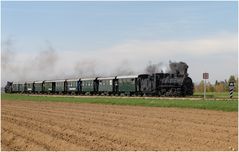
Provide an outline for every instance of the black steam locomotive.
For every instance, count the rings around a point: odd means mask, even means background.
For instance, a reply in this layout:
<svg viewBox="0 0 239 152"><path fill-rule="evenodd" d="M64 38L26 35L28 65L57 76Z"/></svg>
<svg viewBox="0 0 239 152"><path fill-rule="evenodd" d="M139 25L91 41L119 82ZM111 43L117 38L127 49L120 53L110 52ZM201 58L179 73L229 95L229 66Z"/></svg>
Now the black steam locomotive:
<svg viewBox="0 0 239 152"><path fill-rule="evenodd" d="M188 67L186 63L181 62L179 63L171 63L170 66L171 71L167 73L160 72L162 73L143 74L132 76L116 76L112 77L80 78L75 79L53 80L49 80L29 82L20 83L12 82L8 82L5 88L5 92L10 93L23 93L46 94L65 94L88 95L127 95L144 96L142 95L151 96L189 96L193 95L193 88L194 88L192 80L188 75L187 71Z"/></svg>

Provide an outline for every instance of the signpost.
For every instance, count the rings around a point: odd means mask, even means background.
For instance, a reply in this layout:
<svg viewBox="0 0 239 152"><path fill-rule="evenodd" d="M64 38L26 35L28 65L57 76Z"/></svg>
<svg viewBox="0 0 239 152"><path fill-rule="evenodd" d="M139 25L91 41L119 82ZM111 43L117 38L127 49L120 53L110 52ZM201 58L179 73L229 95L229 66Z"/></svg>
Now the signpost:
<svg viewBox="0 0 239 152"><path fill-rule="evenodd" d="M233 96L234 86L234 82L229 82L229 90L230 98L234 97Z"/></svg>
<svg viewBox="0 0 239 152"><path fill-rule="evenodd" d="M206 98L206 79L209 79L209 73L203 73L204 85L204 101Z"/></svg>

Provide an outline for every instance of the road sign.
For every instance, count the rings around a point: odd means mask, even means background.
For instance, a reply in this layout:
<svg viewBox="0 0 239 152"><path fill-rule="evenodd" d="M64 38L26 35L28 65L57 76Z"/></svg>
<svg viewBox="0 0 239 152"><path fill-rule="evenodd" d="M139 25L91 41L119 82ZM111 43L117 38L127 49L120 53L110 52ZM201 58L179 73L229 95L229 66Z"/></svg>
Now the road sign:
<svg viewBox="0 0 239 152"><path fill-rule="evenodd" d="M209 73L205 73L207 72L203 73L204 85L204 101L206 98L206 79L209 79Z"/></svg>
<svg viewBox="0 0 239 152"><path fill-rule="evenodd" d="M203 79L209 79L209 73L203 73Z"/></svg>
<svg viewBox="0 0 239 152"><path fill-rule="evenodd" d="M229 82L229 93L231 99L233 96L234 86L234 82Z"/></svg>

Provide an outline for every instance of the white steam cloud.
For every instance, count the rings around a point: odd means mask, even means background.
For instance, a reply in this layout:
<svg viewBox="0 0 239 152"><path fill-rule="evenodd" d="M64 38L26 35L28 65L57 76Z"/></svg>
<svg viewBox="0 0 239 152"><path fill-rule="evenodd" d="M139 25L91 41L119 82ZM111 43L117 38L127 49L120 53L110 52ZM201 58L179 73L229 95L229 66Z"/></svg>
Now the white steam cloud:
<svg viewBox="0 0 239 152"><path fill-rule="evenodd" d="M101 48L96 51L85 52L81 51L77 52L73 51L69 51L55 50L49 41L41 52L37 53L21 52L14 47L14 42L11 40L2 41L2 47L1 56L2 62L1 66L2 72L2 86L6 84L6 81L16 81L20 82L38 80L59 79L83 77L105 76L124 75L131 74L148 73L166 71L168 67L168 62L169 60L186 62L189 67L189 75L198 79L200 78L194 75L204 72L203 65L198 66L196 63L203 63L203 57L208 56L212 56L212 61L217 63L215 69L226 68L226 67L230 61L237 64L237 57L233 56L229 58L225 58L225 60L217 59L217 54L237 54L237 35L223 34L209 37L191 40L169 41L154 40L150 41L131 41L108 48ZM206 67L210 67L208 63L204 63ZM237 71L237 68L234 68L230 71ZM198 67L192 67L196 65Z"/></svg>

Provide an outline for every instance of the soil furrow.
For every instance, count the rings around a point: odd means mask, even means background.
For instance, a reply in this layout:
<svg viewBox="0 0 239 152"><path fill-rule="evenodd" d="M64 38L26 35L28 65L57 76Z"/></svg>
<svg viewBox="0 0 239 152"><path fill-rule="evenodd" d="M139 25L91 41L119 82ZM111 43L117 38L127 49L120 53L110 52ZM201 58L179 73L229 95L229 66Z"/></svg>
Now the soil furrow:
<svg viewBox="0 0 239 152"><path fill-rule="evenodd" d="M131 119L139 118L139 116L143 116L141 118L153 119L157 120L160 119L160 121L171 121L167 119L171 117L171 120L180 122L182 120L185 122L191 123L202 124L205 122L205 119L199 119L202 117L206 116L210 118L211 117L217 117L213 119L213 123L211 123L211 119L207 121L207 125L211 125L216 126L214 125L218 123L217 127L218 126L227 127L233 127L227 123L219 123L222 121L226 121L221 119L221 114L225 115L228 113L219 112L221 113L213 114L216 112L212 111L211 112L209 116L209 113L205 114L204 110L200 110L203 112L197 114L197 115L194 114L191 118L189 114L186 118L182 113L185 113L185 111L188 111L188 113L192 113L187 109L183 111L181 110L183 109L176 109L176 111L180 111L180 113L178 112L167 113L167 117L162 116L158 115L163 112L161 108L161 112L157 111L156 113L151 110L149 111L150 117L147 117L144 112L139 112L136 114L129 113L133 110L126 110L124 109L122 110L130 114L125 117L124 112L116 112L111 109L105 108L110 105L102 106L104 107L104 111L99 111L97 108L94 112L94 109L88 108L84 108L84 104L80 103L74 103L72 104L76 104L76 106L68 107L68 108L64 106L60 107L59 106L55 107L44 107L41 111L56 113L60 114L67 114L63 111L67 110L67 112L71 112L73 116L75 114L73 113L82 114L97 117L97 116L107 118L107 117L112 118L108 120L110 120L114 118L118 121L119 120L123 120L126 118L128 119L133 118ZM36 107L32 108L24 106L25 107L16 107L16 106L12 108L31 110L35 111L35 108L39 108L41 107ZM88 104L91 106L95 107L96 106L92 104ZM233 123L237 124L237 120ZM71 108L73 108L77 110L72 110ZM199 118L197 119L193 118L195 117ZM136 107L139 108L143 108L141 107ZM155 114L157 115L153 115L153 113ZM237 125L233 126L236 127L236 126ZM98 105L101 106L103 105ZM46 110L49 109L51 110ZM112 116L113 118L110 117Z"/></svg>
<svg viewBox="0 0 239 152"><path fill-rule="evenodd" d="M119 147L119 145L125 145L125 147L120 148L132 148L133 146L137 146L132 143L136 141L134 141L125 143L124 139L115 137L105 131L101 131L102 129L105 130L105 128L92 128L90 127L88 128L84 126L90 126L90 124L82 124L78 123L77 127L68 126L67 124L71 123L67 121L65 121L65 123L58 122L58 123L44 121L45 120L40 120L38 116L37 120L33 120L23 116L12 115L10 116L6 116L2 119L8 119L6 120L14 121L18 124L20 125L23 123L29 127L30 126L35 126L33 127L36 131L39 126L43 126L45 128L41 128L40 131L44 131L46 134L45 130L47 130L53 132L57 132L57 134L62 134L57 130L61 130L63 131L74 139L76 139L72 137L77 137L74 135L79 135L82 139L84 135L84 140L79 142L81 143L85 142L88 143L97 141L98 142L102 140L104 140L105 144L110 145L112 149L113 148L115 147ZM141 143L139 147L145 147L144 143ZM86 138L91 137L88 139ZM108 141L108 142L105 141L109 140ZM55 129L52 128L57 128Z"/></svg>
<svg viewBox="0 0 239 152"><path fill-rule="evenodd" d="M168 108L129 106L123 106L96 104L75 103L53 102L10 101L2 101L2 145L2 150L218 150L237 150L238 131L237 130L237 112L227 112L204 110L190 109Z"/></svg>
<svg viewBox="0 0 239 152"><path fill-rule="evenodd" d="M26 138L26 139L38 144L39 145L43 147L45 149L39 149L42 150L73 150L80 149L89 150L87 149L81 145L82 146L78 146L74 144L69 143L61 139L56 137L57 136L52 136L48 133L43 133L36 129L35 131L33 128L33 126L29 126L23 124L25 123L20 123L19 125L18 121L15 121L11 119L4 119L4 124L5 124L12 127L12 129L5 128L12 132L18 136L21 136L22 138ZM24 150L26 149L22 149L20 150Z"/></svg>
<svg viewBox="0 0 239 152"><path fill-rule="evenodd" d="M26 136L22 136L22 135L15 132L8 128L2 128L2 132L4 132L4 134L2 134L2 144L9 148L8 150L26 150L47 150L47 145L42 144L38 142L36 142L33 140L28 139L30 138L26 138ZM16 141L17 140L19 141Z"/></svg>
<svg viewBox="0 0 239 152"><path fill-rule="evenodd" d="M129 123L125 123L121 120L118 120L117 123L112 123L116 121L114 121L102 118L103 119L97 119L98 115L95 119L95 117L91 115L88 118L84 119L81 118L85 118L85 115L81 116L82 115L76 115L77 118L73 118L65 117L66 116L60 114L59 116L57 112L48 113L50 112L45 113L41 111L41 113L37 112L38 118L45 114L47 114L47 115L43 117L54 119L55 117L59 117L65 121L69 120L67 119L72 119L82 121L86 123L93 124L97 124L101 126L112 127L117 127L118 130L124 130L126 129L133 132L137 129L141 131L141 134L145 134L144 133L145 128L150 128L151 132L151 136L158 135L154 133L159 130L162 132L168 132L169 130L173 130L184 137L188 134L187 130L185 130L185 127L189 128L193 128L195 130L191 130L190 134L194 134L197 135L198 131L202 132L200 138L203 138L208 139L210 135L208 132L217 132L217 135L221 138L217 139L224 142L225 138L227 138L224 133L229 131L229 129L220 129L221 127L214 126L213 128L208 127L206 128L210 128L209 130L205 129L203 130L201 129L202 125L200 124L193 124L185 122L182 123L177 121L171 122L171 126L167 126L167 125L170 121L159 120L155 122L151 120L154 123L149 123L145 120L146 121L142 120L142 122L147 122L146 124L142 124L140 123L141 121L136 122L136 120L131 120L127 122ZM196 136L195 136L193 142L198 142L196 138L198 137ZM218 133L217 130L222 130ZM27 113L30 111L24 111ZM206 124L202 126L209 125L207 124ZM150 126L155 126L151 128L150 127ZM235 131L237 128L234 127ZM24 117L28 117L26 116L21 116ZM149 134L149 131L146 133ZM51 125L55 125L57 124L53 124ZM57 115L54 114L57 113ZM36 109L35 112L36 114Z"/></svg>

